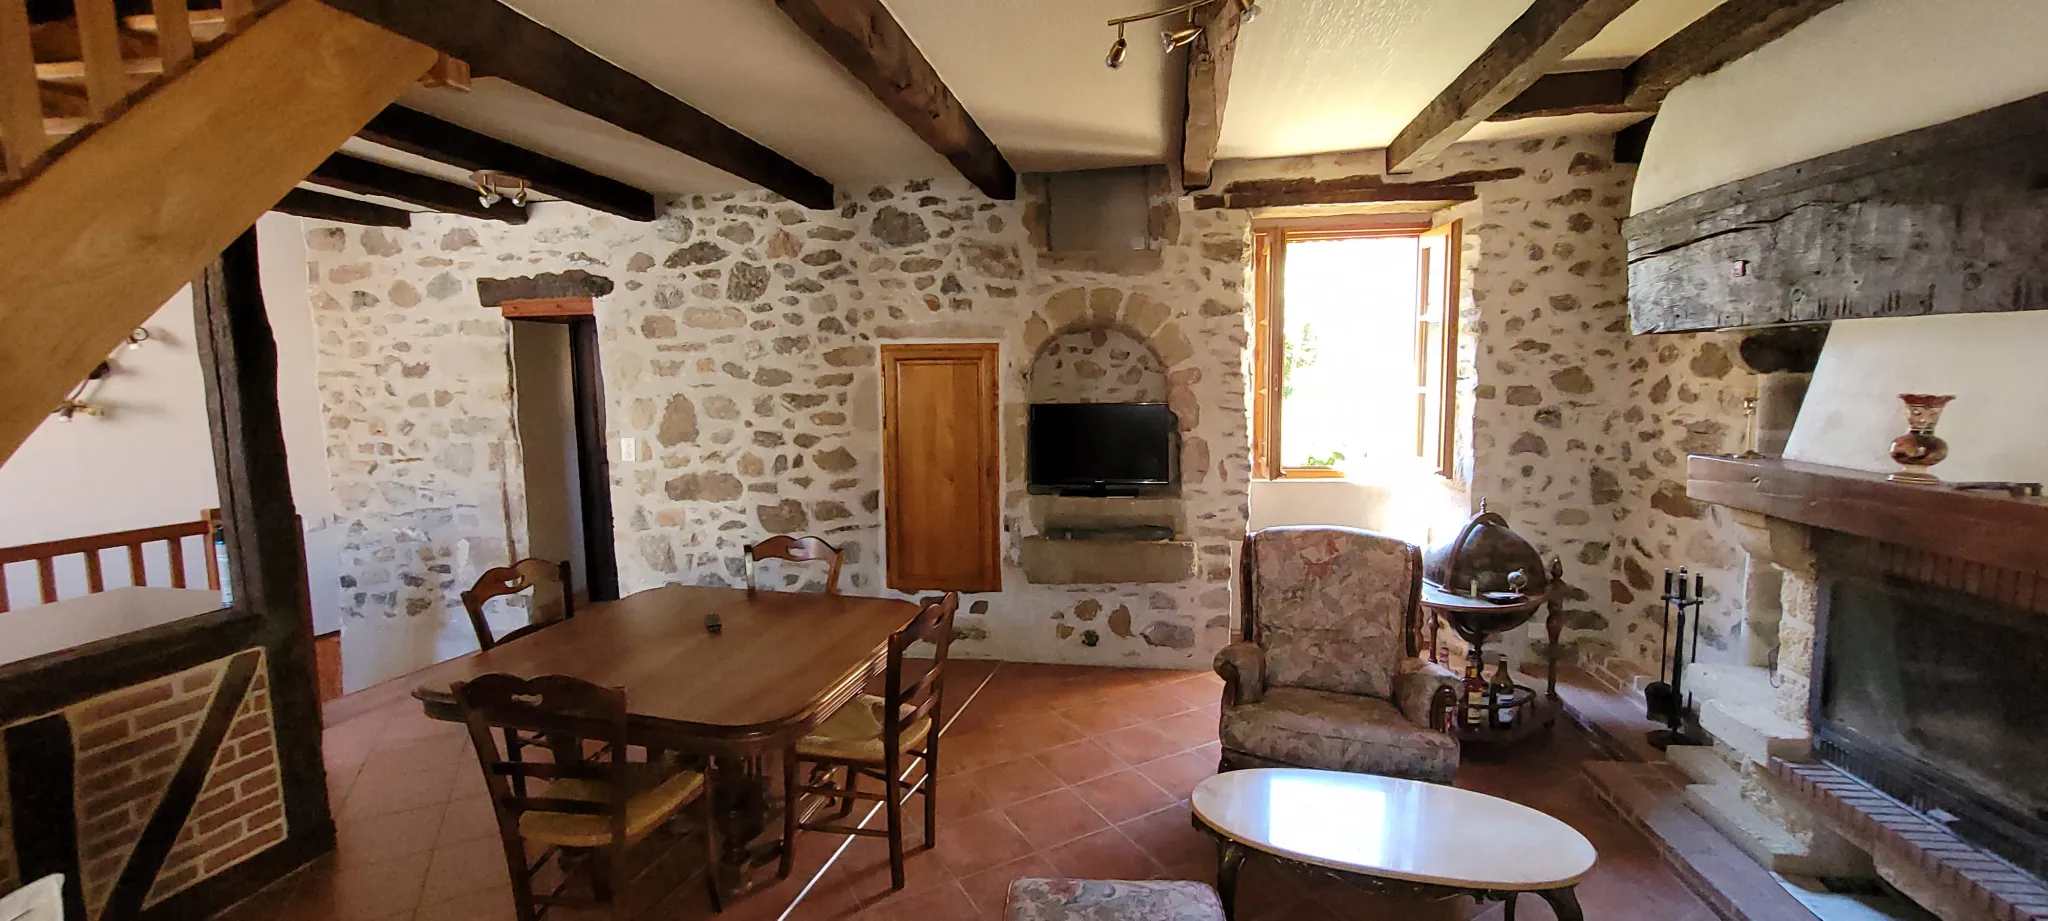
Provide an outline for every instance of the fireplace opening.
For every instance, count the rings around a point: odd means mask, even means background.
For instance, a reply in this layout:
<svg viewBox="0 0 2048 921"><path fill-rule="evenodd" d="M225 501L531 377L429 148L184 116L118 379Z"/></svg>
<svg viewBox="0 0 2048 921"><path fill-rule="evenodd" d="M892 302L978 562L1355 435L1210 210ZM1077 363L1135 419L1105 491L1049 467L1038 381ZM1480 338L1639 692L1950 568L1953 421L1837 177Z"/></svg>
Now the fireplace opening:
<svg viewBox="0 0 2048 921"><path fill-rule="evenodd" d="M1955 834L2012 862L2037 877L2048 877L2048 615L1892 574L1838 564L1823 564L1820 673L1812 698L1818 756L1947 825Z"/></svg>

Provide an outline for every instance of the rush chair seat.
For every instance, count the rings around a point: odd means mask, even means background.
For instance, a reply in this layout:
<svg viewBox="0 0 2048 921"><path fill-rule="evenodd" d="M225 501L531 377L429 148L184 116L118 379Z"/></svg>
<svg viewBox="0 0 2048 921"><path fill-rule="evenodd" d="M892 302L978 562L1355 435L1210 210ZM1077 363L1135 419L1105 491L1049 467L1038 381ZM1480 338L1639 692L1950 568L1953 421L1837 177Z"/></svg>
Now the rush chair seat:
<svg viewBox="0 0 2048 921"><path fill-rule="evenodd" d="M960 595L950 592L923 607L913 620L889 639L882 695L863 694L848 702L784 753L785 837L780 874L786 877L792 870L795 838L800 829L836 834L886 837L888 842L893 889L905 887L902 802L919 793L924 799L924 847L934 846L936 831L939 730L943 725L942 699L943 677ZM887 815L884 829L864 828L846 821L856 801L880 801ZM802 801L807 794L842 804L838 814L825 821L806 821ZM920 675L906 674L905 652L920 641L932 644L932 664ZM922 776L906 778L906 760L922 764ZM863 778L879 781L882 793L858 789ZM831 783L833 772L843 772L843 784Z"/></svg>
<svg viewBox="0 0 2048 921"><path fill-rule="evenodd" d="M778 535L744 547L747 569L747 590L750 598L757 593L757 562L766 559L775 559L792 562L822 562L830 564L823 592L828 595L837 595L839 578L843 563L842 551L820 538L814 536L794 537L786 535Z"/></svg>
<svg viewBox="0 0 2048 921"><path fill-rule="evenodd" d="M452 691L485 775L511 877L517 918L534 921L551 907L588 908L609 907L615 921L627 921L629 900L623 890L634 882L628 859L650 848L675 844L674 824L693 802L705 845L705 876L713 910L723 910L717 871L720 858L711 775L672 764L628 761L626 692L559 675L527 679L505 674L486 674L453 686ZM524 760L520 753L533 745L498 747L499 740L529 733L548 740L549 760ZM547 892L537 891L535 878L553 861L562 881ZM588 878L589 897L569 892L579 876ZM585 753L588 742L603 743L601 751Z"/></svg>

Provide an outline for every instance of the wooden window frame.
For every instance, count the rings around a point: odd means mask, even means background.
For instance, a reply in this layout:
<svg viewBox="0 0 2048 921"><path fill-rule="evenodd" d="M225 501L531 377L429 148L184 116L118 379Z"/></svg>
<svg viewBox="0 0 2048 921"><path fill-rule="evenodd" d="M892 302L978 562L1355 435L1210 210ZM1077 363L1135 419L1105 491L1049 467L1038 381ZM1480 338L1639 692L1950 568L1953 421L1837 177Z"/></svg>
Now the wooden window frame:
<svg viewBox="0 0 2048 921"><path fill-rule="evenodd" d="M1344 472L1328 466L1283 466L1280 461L1281 434L1284 423L1281 404L1284 339L1284 284L1286 242L1384 237L1422 237L1441 232L1451 241L1444 249L1447 288L1444 307L1442 343L1433 360L1426 354L1424 302L1419 300L1415 319L1419 399L1427 399L1430 367L1440 363L1443 378L1435 407L1441 421L1432 459L1423 453L1427 436L1427 408L1418 406L1416 439L1417 455L1434 461L1437 475L1451 478L1455 461L1455 420L1458 305L1454 302L1460 275L1460 220L1435 226L1422 222L1393 222L1382 220L1317 220L1255 222L1253 248L1253 388L1251 404L1254 478L1267 480L1342 478ZM1418 292L1426 292L1430 282L1427 258L1418 253Z"/></svg>

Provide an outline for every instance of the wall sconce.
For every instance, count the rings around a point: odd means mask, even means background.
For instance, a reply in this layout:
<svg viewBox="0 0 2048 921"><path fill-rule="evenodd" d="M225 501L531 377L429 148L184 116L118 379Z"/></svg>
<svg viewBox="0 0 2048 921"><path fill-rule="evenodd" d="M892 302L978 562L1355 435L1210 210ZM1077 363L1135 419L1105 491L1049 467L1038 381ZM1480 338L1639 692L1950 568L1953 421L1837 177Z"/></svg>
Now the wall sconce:
<svg viewBox="0 0 2048 921"><path fill-rule="evenodd" d="M106 407L88 401L84 398L89 388L111 375L114 369L111 356L98 364L67 396L50 414L60 420L68 422L81 415L97 418L106 416ZM129 333L124 343L116 350L136 350L153 337L147 328L138 327Z"/></svg>
<svg viewBox="0 0 2048 921"><path fill-rule="evenodd" d="M492 170L480 170L472 173L471 178L473 184L479 193L479 201L485 207L489 207L503 200L509 200L514 206L523 207L527 204L530 188L526 180L513 175Z"/></svg>

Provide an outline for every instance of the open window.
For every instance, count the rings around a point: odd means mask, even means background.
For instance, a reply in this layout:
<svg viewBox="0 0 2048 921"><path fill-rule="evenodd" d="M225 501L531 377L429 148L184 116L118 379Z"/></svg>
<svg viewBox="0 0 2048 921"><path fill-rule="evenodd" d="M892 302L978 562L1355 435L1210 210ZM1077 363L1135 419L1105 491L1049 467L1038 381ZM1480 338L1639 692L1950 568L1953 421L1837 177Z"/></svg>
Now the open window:
<svg viewBox="0 0 2048 921"><path fill-rule="evenodd" d="M1263 224L1255 226L1253 435L1255 475L1262 478L1338 477L1348 472L1422 470L1449 477L1453 468L1460 221L1433 228L1425 224Z"/></svg>

